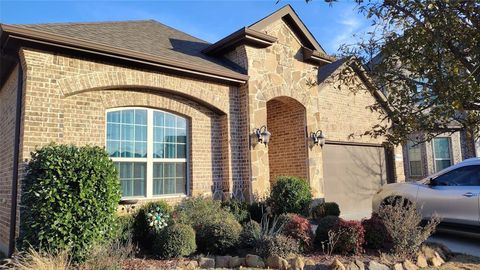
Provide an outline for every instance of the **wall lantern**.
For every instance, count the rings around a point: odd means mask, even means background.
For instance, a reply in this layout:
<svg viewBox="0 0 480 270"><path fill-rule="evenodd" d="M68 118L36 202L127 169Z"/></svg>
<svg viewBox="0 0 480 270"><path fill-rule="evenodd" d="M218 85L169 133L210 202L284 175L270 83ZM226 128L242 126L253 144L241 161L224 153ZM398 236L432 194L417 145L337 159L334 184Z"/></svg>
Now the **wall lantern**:
<svg viewBox="0 0 480 270"><path fill-rule="evenodd" d="M315 146L316 145L320 145L322 148L325 143L325 136L322 130L317 130L319 131L313 132L311 134L311 138Z"/></svg>
<svg viewBox="0 0 480 270"><path fill-rule="evenodd" d="M269 142L271 135L272 134L268 131L266 126L265 125L261 127L254 130L255 136L256 134L259 143L263 143L266 147Z"/></svg>

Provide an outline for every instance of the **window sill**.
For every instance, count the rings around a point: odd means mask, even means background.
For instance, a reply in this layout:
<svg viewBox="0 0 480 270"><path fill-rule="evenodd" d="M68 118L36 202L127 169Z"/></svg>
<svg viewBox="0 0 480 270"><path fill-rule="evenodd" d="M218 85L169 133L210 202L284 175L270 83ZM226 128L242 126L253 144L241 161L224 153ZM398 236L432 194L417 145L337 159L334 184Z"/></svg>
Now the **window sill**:
<svg viewBox="0 0 480 270"><path fill-rule="evenodd" d="M122 196L121 201L131 200L146 201L154 199L159 199L178 198L184 198L189 197L188 195L184 194L166 194L164 195L153 195L150 197L143 196L129 197L123 197Z"/></svg>

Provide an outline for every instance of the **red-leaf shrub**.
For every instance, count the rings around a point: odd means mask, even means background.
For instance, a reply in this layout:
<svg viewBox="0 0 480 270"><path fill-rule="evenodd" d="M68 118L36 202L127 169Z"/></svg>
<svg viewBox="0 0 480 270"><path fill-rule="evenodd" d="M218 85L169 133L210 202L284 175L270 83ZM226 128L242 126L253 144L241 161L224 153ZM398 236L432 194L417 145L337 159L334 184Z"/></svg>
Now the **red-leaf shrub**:
<svg viewBox="0 0 480 270"><path fill-rule="evenodd" d="M373 213L370 219L366 219L362 220L362 224L365 230L365 246L374 249L380 249L384 247L390 240L390 236L382 220L377 213Z"/></svg>
<svg viewBox="0 0 480 270"><path fill-rule="evenodd" d="M335 225L334 229L335 233L339 234L339 240L335 247L335 250L340 253L353 253L357 254L363 251L362 247L364 243L364 235L365 231L360 221L347 221L340 219L340 221Z"/></svg>
<svg viewBox="0 0 480 270"><path fill-rule="evenodd" d="M309 250L312 246L313 240L313 234L311 230L310 223L307 219L299 215L295 214L289 214L288 219L284 225L283 230L283 234L291 237L299 242L300 246L303 251Z"/></svg>

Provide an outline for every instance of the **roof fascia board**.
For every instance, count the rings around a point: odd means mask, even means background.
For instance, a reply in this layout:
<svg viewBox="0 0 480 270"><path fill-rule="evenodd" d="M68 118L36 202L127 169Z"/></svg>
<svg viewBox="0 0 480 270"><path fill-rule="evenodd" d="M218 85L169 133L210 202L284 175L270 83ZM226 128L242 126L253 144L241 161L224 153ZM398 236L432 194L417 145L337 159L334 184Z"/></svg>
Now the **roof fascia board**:
<svg viewBox="0 0 480 270"><path fill-rule="evenodd" d="M0 27L4 32L15 38L45 44L86 52L123 59L156 66L160 66L164 68L195 74L238 83L246 83L248 80L248 75L241 74L233 71L231 72L214 69L191 63L185 63L166 58L138 52L86 41L82 40L49 33L42 31L27 29L10 25L1 24Z"/></svg>
<svg viewBox="0 0 480 270"><path fill-rule="evenodd" d="M318 51L309 49L309 48L304 47L302 48L303 52L303 57L304 61L311 62L318 64L329 64L336 60L335 59L335 58L322 53Z"/></svg>
<svg viewBox="0 0 480 270"><path fill-rule="evenodd" d="M220 40L206 48L203 52L207 54L212 55L220 54L227 51L232 50L236 46L242 44L246 44L261 48L265 48L270 46L277 41L277 38L245 27L241 29Z"/></svg>

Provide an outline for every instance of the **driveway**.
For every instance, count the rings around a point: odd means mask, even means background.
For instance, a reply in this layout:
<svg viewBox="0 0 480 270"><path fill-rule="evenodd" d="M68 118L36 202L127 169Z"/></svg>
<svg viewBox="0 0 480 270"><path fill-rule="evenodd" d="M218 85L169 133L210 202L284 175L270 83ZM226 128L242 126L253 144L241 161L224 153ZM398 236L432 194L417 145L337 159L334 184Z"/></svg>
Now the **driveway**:
<svg viewBox="0 0 480 270"><path fill-rule="evenodd" d="M430 242L434 242L443 244L453 251L453 252L466 254L480 257L480 235L478 235L463 233L447 231L441 231L436 233L427 240Z"/></svg>

